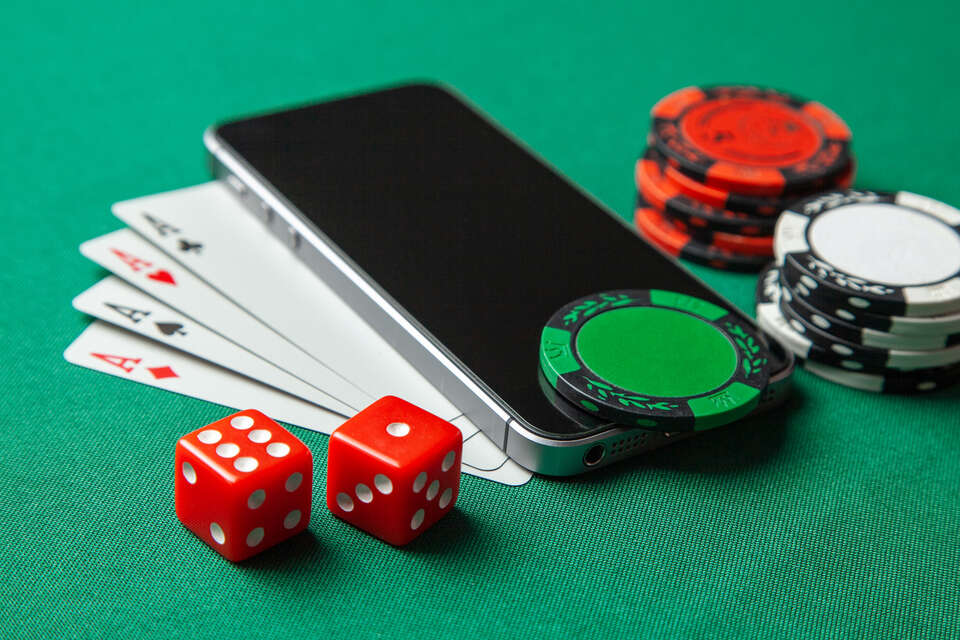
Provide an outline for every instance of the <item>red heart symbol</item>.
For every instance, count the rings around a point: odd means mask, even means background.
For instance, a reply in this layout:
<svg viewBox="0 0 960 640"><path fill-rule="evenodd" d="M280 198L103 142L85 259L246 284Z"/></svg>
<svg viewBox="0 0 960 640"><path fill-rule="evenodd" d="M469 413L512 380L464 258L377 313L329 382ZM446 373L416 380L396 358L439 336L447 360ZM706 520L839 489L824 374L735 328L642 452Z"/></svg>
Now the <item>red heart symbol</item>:
<svg viewBox="0 0 960 640"><path fill-rule="evenodd" d="M159 270L149 274L146 276L151 279L156 281L173 285L177 285L172 275L168 271L164 270Z"/></svg>

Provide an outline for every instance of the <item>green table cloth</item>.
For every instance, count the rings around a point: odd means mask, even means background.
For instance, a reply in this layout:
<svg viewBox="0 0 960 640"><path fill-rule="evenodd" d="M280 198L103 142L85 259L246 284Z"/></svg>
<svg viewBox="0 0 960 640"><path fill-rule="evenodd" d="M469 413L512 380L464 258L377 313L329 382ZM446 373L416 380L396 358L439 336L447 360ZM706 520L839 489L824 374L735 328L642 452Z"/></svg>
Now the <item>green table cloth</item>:
<svg viewBox="0 0 960 640"><path fill-rule="evenodd" d="M457 510L406 549L392 548L330 516L322 501L326 437L297 429L314 453L318 470L310 531L240 566L223 560L178 524L173 511L173 446L178 436L227 414L227 409L70 366L60 354L89 321L69 307L71 298L105 274L76 251L82 241L119 227L108 208L115 201L208 180L200 134L214 120L406 80L433 79L451 83L578 183L627 218L632 214L632 163L644 145L650 105L685 84L744 82L780 87L825 103L850 123L863 187L913 190L959 205L957 4L942 2L669 3L445 2L421 3L295 2L5 3L0 23L2 194L0 477L0 637L13 638L630 637L692 638L807 637L945 638L960 636L960 397L956 389L922 397L883 397L846 389L798 371L795 396L785 409L710 433L599 472L567 480L537 477L519 489L465 477ZM755 277L689 267L744 310L751 310Z"/></svg>

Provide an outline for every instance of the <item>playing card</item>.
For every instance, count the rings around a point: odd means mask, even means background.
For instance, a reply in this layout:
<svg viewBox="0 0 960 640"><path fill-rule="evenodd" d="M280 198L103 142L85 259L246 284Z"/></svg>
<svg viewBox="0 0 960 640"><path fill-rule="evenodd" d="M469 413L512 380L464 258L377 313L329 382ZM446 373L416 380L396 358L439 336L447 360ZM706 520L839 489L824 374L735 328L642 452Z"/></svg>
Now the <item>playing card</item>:
<svg viewBox="0 0 960 640"><path fill-rule="evenodd" d="M395 395L409 399L424 408L461 426L467 419L438 391L313 273L293 257L281 243L270 235L250 216L221 184L215 182L181 190L120 203L114 206L115 213L165 252L236 303L375 397ZM501 467L507 456L486 437L470 437L465 446L477 466L490 469ZM291 300L295 301L297 313L288 313Z"/></svg>
<svg viewBox="0 0 960 640"><path fill-rule="evenodd" d="M328 396L271 363L244 349L115 276L108 276L75 298L72 304L77 310L191 354L323 407Z"/></svg>
<svg viewBox="0 0 960 640"><path fill-rule="evenodd" d="M343 422L343 417L232 372L138 335L99 321L93 322L64 352L65 359L79 366L215 403L234 409L256 408L280 421L329 434ZM464 441L463 472L510 485L524 484L531 476L530 472L503 456L484 435L462 417L454 422L461 430L474 433ZM490 447L500 454L501 463L496 468L490 467ZM489 469L473 467L471 463L478 463Z"/></svg>
<svg viewBox="0 0 960 640"><path fill-rule="evenodd" d="M116 277L108 276L75 298L73 306L80 311L226 368L230 369L285 392L309 401L314 401L315 390L277 367L246 351ZM501 466L505 455L485 436L473 438L479 429L463 416L449 418L461 430L465 443L464 459L480 470L492 470Z"/></svg>
<svg viewBox="0 0 960 640"><path fill-rule="evenodd" d="M315 403L316 390L271 364L232 343L116 277L108 276L75 298L72 303L76 309L110 323L247 376L277 389ZM484 436L473 438L479 429L463 415L449 418L461 431L465 441L465 459L478 469L493 470L502 465L505 454Z"/></svg>
<svg viewBox="0 0 960 640"><path fill-rule="evenodd" d="M244 374L287 392L329 408L329 396L292 375L172 309L154 298L115 278L110 278L103 286L108 289L96 287L78 297L76 303L81 310L116 324L120 324L142 334ZM446 401L433 404L447 411L442 417L451 421L460 428L466 440L465 452L478 470L492 470L500 467L506 458L505 454L484 435L475 438L477 427ZM131 250L136 247L139 256L148 256L152 247L137 246L136 242L148 244L127 229L124 235L133 235L133 239L113 244ZM176 269L164 269L161 282L171 281L177 285L190 281L192 276ZM140 312L152 310L165 318L158 324L143 323L144 316ZM82 248L95 257L102 254L95 243L101 238L84 244ZM190 333L183 330L184 321L189 322L198 335L188 340ZM105 291L112 296L112 300L99 300ZM130 261L133 254L127 253L117 258ZM422 398L406 396L410 401L420 404ZM210 296L220 295L213 291L209 291ZM148 287L160 287L148 283Z"/></svg>
<svg viewBox="0 0 960 640"><path fill-rule="evenodd" d="M212 182L192 187L118 203L113 208L115 215L149 239L169 255L249 312L372 396L394 395L412 399L421 407L443 418L461 413L445 397L307 267L294 257L284 245L265 230L221 183Z"/></svg>
<svg viewBox="0 0 960 640"><path fill-rule="evenodd" d="M177 393L234 408L256 407L276 419L316 431L329 433L343 422L343 417L307 402L275 391L261 384L118 328L95 320L64 352L65 359L74 364Z"/></svg>
<svg viewBox="0 0 960 640"><path fill-rule="evenodd" d="M321 406L350 417L375 399L345 380L340 375L252 316L191 273L178 265L133 231L122 229L83 243L80 248L82 254L127 281L236 344L268 361L316 389L318 393L328 396Z"/></svg>

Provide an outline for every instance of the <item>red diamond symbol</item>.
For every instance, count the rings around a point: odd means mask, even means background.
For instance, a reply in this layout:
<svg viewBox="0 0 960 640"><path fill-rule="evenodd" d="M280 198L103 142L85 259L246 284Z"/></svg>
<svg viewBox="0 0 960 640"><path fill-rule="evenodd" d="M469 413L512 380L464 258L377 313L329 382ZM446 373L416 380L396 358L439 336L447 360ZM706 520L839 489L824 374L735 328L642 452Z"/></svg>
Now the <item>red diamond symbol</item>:
<svg viewBox="0 0 960 640"><path fill-rule="evenodd" d="M155 367L146 369L157 379L161 379L175 377L179 376L168 366L164 366L162 367Z"/></svg>

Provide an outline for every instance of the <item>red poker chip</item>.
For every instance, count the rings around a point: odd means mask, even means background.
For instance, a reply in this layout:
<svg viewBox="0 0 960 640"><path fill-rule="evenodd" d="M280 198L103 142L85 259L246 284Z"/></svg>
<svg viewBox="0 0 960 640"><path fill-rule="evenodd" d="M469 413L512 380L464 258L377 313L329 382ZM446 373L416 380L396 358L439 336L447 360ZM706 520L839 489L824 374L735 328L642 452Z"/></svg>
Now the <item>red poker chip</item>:
<svg viewBox="0 0 960 640"><path fill-rule="evenodd" d="M710 187L754 196L773 196L809 192L834 186L850 169L852 162L850 130L840 117L821 104L775 90L748 86L717 86L713 87L688 87L670 94L654 106L652 133L656 147L669 158L669 163L680 172Z"/></svg>
<svg viewBox="0 0 960 640"><path fill-rule="evenodd" d="M655 208L665 213L671 219L682 223L693 235L704 236L696 233L695 229L708 233L720 232L744 236L772 237L777 217L770 215L758 215L718 208L696 200L683 193L676 184L664 175L664 158L654 148L648 148L635 166L635 180L639 191L645 200Z"/></svg>
<svg viewBox="0 0 960 640"><path fill-rule="evenodd" d="M660 212L664 220L680 231L686 233L699 242L742 255L750 255L763 256L769 260L773 258L773 236L746 236L717 231L713 231L708 228L697 227L688 225L686 221L674 217L668 212Z"/></svg>
<svg viewBox="0 0 960 640"><path fill-rule="evenodd" d="M698 241L689 234L675 227L657 210L641 200L635 212L635 225L645 239L663 251L675 257L680 257L716 268L725 270L755 272L764 267L770 260L769 256L743 254Z"/></svg>
<svg viewBox="0 0 960 640"><path fill-rule="evenodd" d="M691 199L717 208L759 215L775 216L806 195L797 193L791 196L777 197L762 197L745 195L713 187L698 181L665 162L663 169L664 177L682 193ZM853 182L856 171L856 162L853 158L847 171L839 177L834 185L830 185L829 188L849 188Z"/></svg>

